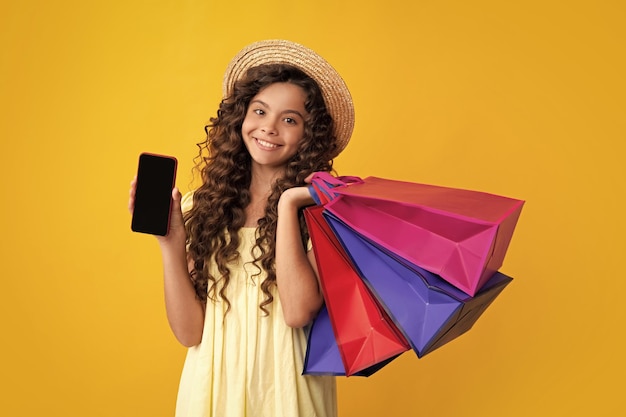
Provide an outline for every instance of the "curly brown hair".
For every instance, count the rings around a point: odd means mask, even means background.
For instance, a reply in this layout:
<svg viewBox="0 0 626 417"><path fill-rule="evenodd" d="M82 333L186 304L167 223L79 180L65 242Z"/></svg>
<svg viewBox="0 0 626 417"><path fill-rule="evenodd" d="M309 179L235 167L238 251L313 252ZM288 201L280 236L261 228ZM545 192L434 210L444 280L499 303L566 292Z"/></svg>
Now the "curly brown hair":
<svg viewBox="0 0 626 417"><path fill-rule="evenodd" d="M333 172L332 158L337 148L336 139L333 133L333 120L328 112L320 89L317 83L302 71L292 66L283 64L269 64L251 68L234 86L231 95L221 101L217 114L205 128L206 140L197 144L199 151L196 161L196 169L201 173L202 185L194 192L192 209L185 214L188 250L193 263L191 274L197 296L203 302L221 297L230 309L230 303L224 294L230 279L228 264L238 259L239 231L245 224L245 209L250 202L251 158L243 142L241 129L250 102L262 89L274 83L283 82L291 83L302 88L306 94L305 108L308 114L305 120L303 137L299 144L298 152L287 162L283 176L274 182L266 207L264 217L258 220L255 246L259 248L259 255L253 263L267 272L267 276L261 285L265 298L259 307L265 314L269 314L266 307L274 300L270 290L276 284L275 251L278 200L285 189L305 185L304 179L315 171ZM308 234L303 217L300 212L300 227L303 245L308 241ZM209 273L208 263L215 262L220 275L216 277Z"/></svg>

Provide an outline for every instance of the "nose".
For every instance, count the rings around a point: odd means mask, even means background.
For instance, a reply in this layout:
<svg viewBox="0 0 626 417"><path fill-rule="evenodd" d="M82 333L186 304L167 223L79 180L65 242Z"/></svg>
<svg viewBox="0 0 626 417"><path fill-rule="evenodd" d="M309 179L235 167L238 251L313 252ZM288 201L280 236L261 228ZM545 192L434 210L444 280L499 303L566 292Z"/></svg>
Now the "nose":
<svg viewBox="0 0 626 417"><path fill-rule="evenodd" d="M277 133L276 126L276 121L275 119L270 117L266 117L265 119L264 117L263 123L261 127L261 131L266 134L271 135L275 134Z"/></svg>

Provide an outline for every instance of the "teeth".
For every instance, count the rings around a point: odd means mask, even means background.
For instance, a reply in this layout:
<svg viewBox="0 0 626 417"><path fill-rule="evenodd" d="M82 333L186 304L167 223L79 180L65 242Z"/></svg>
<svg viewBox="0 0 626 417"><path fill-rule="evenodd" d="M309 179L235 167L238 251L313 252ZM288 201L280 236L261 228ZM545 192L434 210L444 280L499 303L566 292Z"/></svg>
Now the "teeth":
<svg viewBox="0 0 626 417"><path fill-rule="evenodd" d="M270 148L277 148L278 146L278 145L270 143L260 139L257 139L258 143L262 146Z"/></svg>

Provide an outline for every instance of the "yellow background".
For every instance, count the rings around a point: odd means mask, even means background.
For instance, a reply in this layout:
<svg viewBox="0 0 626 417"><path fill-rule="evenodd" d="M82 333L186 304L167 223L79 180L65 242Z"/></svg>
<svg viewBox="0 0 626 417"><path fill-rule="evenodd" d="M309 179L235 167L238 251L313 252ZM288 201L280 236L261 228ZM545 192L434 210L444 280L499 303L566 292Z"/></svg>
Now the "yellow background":
<svg viewBox="0 0 626 417"><path fill-rule="evenodd" d="M335 163L340 174L385 177L487 191L527 200L502 271L515 278L470 332L420 360L409 352L370 378L339 378L340 416L616 416L626 409L624 391L625 210L625 7L622 1L555 1L443 0L214 2L197 0L3 1L0 10L0 171L2 199L0 269L1 363L0 416L172 416L184 352L168 330L164 312L158 247L152 237L130 233L126 206L128 186L141 150L170 154L180 159L178 186L188 190L196 141L202 140L204 123L213 115L220 97L221 75L230 58L244 45L263 38L288 38L316 49L341 72L353 93L358 118L352 142Z"/></svg>

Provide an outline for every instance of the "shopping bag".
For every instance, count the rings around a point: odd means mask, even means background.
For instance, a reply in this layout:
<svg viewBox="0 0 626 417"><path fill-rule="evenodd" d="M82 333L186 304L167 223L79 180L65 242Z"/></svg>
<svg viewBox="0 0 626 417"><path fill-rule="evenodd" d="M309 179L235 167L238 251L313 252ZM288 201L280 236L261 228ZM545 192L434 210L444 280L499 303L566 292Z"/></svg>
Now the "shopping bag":
<svg viewBox="0 0 626 417"><path fill-rule="evenodd" d="M422 357L468 331L481 315L512 279L506 275L496 272L479 292L472 298L436 275L393 254L353 230L330 212L324 212L323 215L350 257L355 268L408 341L418 357Z"/></svg>
<svg viewBox="0 0 626 417"><path fill-rule="evenodd" d="M346 375L352 375L396 356L410 349L410 345L369 290L356 271L322 215L323 207L315 206L305 209L305 217L315 254L321 286Z"/></svg>
<svg viewBox="0 0 626 417"><path fill-rule="evenodd" d="M480 192L453 188L368 177L359 182L345 183L327 173L316 173L312 179L313 189L324 195L329 202L323 206L351 228L372 241L411 263L434 273L471 296L475 295L496 271L501 267L524 202L516 199Z"/></svg>
<svg viewBox="0 0 626 417"><path fill-rule="evenodd" d="M303 375L323 375L346 376L346 372L334 334L327 308L323 306L311 325L307 338L307 346L304 364ZM352 376L370 376L385 366L402 353L397 354L399 355L392 356L385 360L367 368L352 374Z"/></svg>

